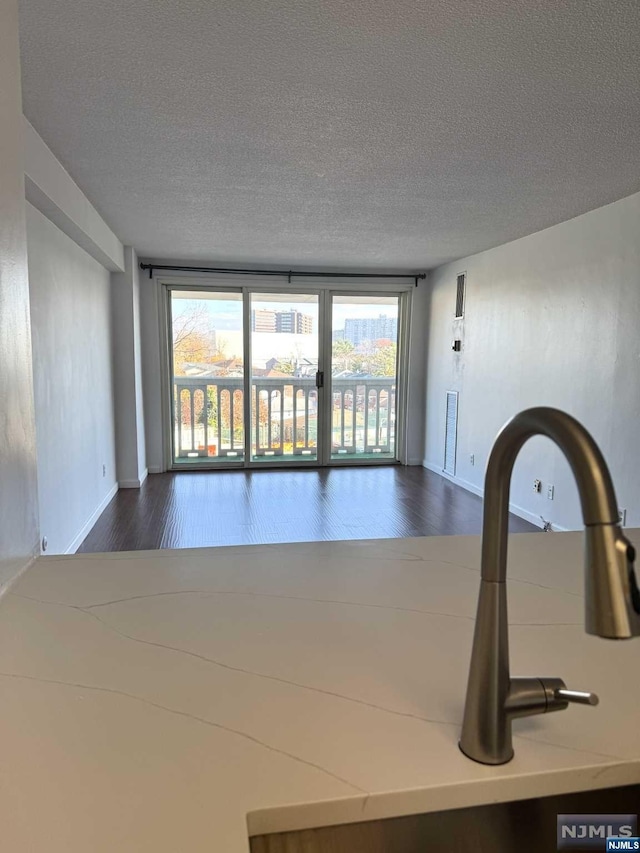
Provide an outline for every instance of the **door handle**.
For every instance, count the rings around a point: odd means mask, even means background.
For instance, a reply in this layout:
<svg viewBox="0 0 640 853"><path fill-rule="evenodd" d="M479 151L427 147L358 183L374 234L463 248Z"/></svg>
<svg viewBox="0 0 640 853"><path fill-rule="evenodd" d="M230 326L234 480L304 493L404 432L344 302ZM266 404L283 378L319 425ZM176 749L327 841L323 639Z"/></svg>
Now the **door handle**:
<svg viewBox="0 0 640 853"><path fill-rule="evenodd" d="M324 387L324 373L323 371L319 371L317 372L316 373L316 388L320 388Z"/></svg>

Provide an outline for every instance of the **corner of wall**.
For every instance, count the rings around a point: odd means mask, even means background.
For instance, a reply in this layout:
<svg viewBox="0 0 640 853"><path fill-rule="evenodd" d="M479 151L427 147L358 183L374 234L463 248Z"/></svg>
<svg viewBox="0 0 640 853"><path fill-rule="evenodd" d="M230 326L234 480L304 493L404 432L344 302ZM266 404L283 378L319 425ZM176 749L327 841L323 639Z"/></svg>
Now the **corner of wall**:
<svg viewBox="0 0 640 853"><path fill-rule="evenodd" d="M112 310L113 314L115 419L117 438L117 463L118 479L121 485L136 483L136 486L127 485L123 487L138 487L144 478L147 467L143 394L140 285L137 253L132 246L124 246L125 271L112 275Z"/></svg>
<svg viewBox="0 0 640 853"><path fill-rule="evenodd" d="M95 509L64 552L66 554L74 554L87 536L101 515L118 491L118 484L116 483L111 488L100 503Z"/></svg>
<svg viewBox="0 0 640 853"><path fill-rule="evenodd" d="M22 138L24 153L24 186L27 200L85 251L106 269L112 271L121 271L124 267L123 246L41 137L25 117L21 115L22 123Z"/></svg>
<svg viewBox="0 0 640 853"><path fill-rule="evenodd" d="M34 543L39 537L35 421L33 386L33 364L29 312L29 290L26 235L20 63L18 29L18 9L16 0L0 3L0 125L2 137L2 154L0 158L0 333L0 440L0 584L4 589L30 564L38 547Z"/></svg>

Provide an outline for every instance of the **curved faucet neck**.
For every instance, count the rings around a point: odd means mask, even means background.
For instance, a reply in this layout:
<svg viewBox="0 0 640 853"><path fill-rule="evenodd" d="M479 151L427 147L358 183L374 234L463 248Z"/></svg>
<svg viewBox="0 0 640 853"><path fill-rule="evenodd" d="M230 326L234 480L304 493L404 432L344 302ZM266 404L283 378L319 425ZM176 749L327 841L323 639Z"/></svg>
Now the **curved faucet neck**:
<svg viewBox="0 0 640 853"><path fill-rule="evenodd" d="M555 409L537 408L522 412L507 424L496 440L488 462L485 484L482 555L482 573L460 747L468 757L487 764L502 764L513 756L511 722L514 717L556 710L567 706L559 701L558 693L569 694L557 679L511 678L509 663L506 574L510 482L514 463L523 444L534 435L544 435L556 442L568 460L577 482L587 532L585 554L585 614L587 631L605 638L624 639L640 634L640 595L633 567L636 552L619 527L615 494L607 466L596 444L583 427L571 417Z"/></svg>
<svg viewBox="0 0 640 853"><path fill-rule="evenodd" d="M525 410L510 420L498 435L489 458L485 478L481 572L483 580L502 583L506 581L509 500L512 471L517 457L526 440L536 435L546 436L557 444L569 462L577 483L585 526L618 524L618 514L612 481L603 456L591 436L578 421L560 410L544 407Z"/></svg>

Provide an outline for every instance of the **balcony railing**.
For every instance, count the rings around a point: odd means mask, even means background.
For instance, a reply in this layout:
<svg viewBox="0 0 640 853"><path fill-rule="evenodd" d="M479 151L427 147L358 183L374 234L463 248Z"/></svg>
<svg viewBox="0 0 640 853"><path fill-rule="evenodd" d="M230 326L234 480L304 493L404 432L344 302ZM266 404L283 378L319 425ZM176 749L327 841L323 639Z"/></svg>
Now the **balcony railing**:
<svg viewBox="0 0 640 853"><path fill-rule="evenodd" d="M223 457L230 461L244 459L244 380L240 377L189 377L175 376L174 380L175 452L177 458ZM317 453L318 419L318 393L314 378L255 377L251 384L252 457L292 456L316 458ZM396 379L389 377L349 378L333 378L331 382L331 446L333 458L352 457L359 455L392 455L395 449Z"/></svg>
<svg viewBox="0 0 640 853"><path fill-rule="evenodd" d="M315 379L292 377L290 381L277 377L261 377L252 379L252 421L254 441L252 452L254 456L261 457L289 455L300 456L315 456L317 452L317 433L318 395ZM256 430L256 413L258 422Z"/></svg>
<svg viewBox="0 0 640 853"><path fill-rule="evenodd" d="M175 456L179 458L191 458L216 456L242 460L244 456L244 381L242 377L200 377L176 376L174 382Z"/></svg>
<svg viewBox="0 0 640 853"><path fill-rule="evenodd" d="M359 453L388 455L394 453L395 425L396 383L394 378L376 377L363 379L357 378L333 378L331 386L332 398L332 455L347 456Z"/></svg>

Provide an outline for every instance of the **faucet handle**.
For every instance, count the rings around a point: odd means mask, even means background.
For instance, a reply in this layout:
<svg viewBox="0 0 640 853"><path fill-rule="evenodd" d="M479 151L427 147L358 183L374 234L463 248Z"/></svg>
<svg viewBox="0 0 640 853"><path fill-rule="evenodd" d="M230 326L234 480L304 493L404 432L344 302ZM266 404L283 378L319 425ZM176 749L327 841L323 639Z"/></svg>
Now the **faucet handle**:
<svg viewBox="0 0 640 853"><path fill-rule="evenodd" d="M554 689L554 699L559 702L580 704L594 706L598 705L599 701L599 697L595 693L589 692L577 691L560 688Z"/></svg>
<svg viewBox="0 0 640 853"><path fill-rule="evenodd" d="M559 678L544 677L539 679L544 691L546 699L546 712L552 711L565 710L570 703L596 706L599 702L599 697L594 693L567 689L565 682Z"/></svg>

